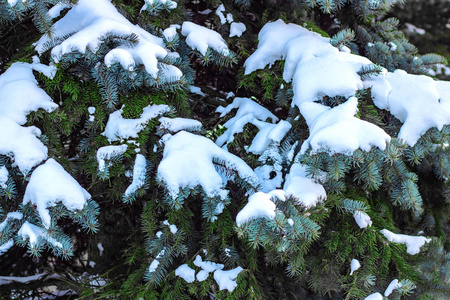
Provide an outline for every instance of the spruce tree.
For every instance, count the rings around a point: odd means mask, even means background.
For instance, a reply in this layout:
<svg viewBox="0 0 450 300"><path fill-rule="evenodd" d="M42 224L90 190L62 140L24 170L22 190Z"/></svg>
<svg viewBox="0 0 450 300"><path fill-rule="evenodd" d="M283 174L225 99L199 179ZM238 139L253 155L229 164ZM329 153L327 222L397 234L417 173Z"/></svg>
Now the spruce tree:
<svg viewBox="0 0 450 300"><path fill-rule="evenodd" d="M388 14L390 8L405 1L340 0L290 1L87 0L69 1L48 0L0 1L0 26L5 38L5 54L0 55L0 124L0 289L2 298L129 299L446 299L450 296L448 240L448 210L450 166L450 83L429 76L431 68L448 63L438 54L422 54L406 39L398 20ZM32 28L27 37L23 29Z"/></svg>

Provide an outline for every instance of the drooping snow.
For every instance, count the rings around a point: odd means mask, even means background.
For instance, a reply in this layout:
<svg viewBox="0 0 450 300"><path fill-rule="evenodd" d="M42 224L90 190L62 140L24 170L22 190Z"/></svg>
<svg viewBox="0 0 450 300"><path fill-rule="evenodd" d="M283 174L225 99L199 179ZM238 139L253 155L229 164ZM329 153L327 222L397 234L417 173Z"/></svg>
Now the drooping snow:
<svg viewBox="0 0 450 300"><path fill-rule="evenodd" d="M390 242L401 243L406 245L407 249L407 253L414 255L420 252L420 248L426 243L430 243L431 239L423 237L424 236L412 236L401 234L396 234L386 229L384 229L380 231Z"/></svg>
<svg viewBox="0 0 450 300"><path fill-rule="evenodd" d="M350 276L357 270L361 267L361 266L360 262L356 259L352 259L351 263L351 267Z"/></svg>
<svg viewBox="0 0 450 300"><path fill-rule="evenodd" d="M212 141L204 137L182 131L165 140L165 146L162 160L158 167L157 175L159 180L163 182L168 190L171 197L176 198L179 192L180 188L193 188L200 185L209 197L219 196L223 200L229 192L223 189L227 181L218 172L214 166L213 160L218 161L226 167L235 170L239 176L254 185L257 185L258 180L256 175L253 171L243 160L219 147Z"/></svg>
<svg viewBox="0 0 450 300"><path fill-rule="evenodd" d="M4 74L0 75L0 117L7 117L14 121L19 125L24 125L27 121L27 115L31 112L41 109L51 112L59 106L54 103L48 94L38 86L38 83L32 71L37 70L52 79L57 69L52 66L47 66L39 63L27 64L29 63L16 62L9 67Z"/></svg>
<svg viewBox="0 0 450 300"><path fill-rule="evenodd" d="M103 38L110 33L122 36L134 34L138 37L139 41L135 47L129 47L122 45L108 52L105 57L105 64L108 66L115 62L119 62L125 69L132 70L136 63L142 63L149 74L156 78L158 71L157 60L163 58L169 53L164 47L162 39L155 36L128 21L108 0L98 0L94 1L86 0L79 0L69 12L61 19L54 24L52 38L61 38L69 34L73 34L51 50L51 54L54 61L58 62L62 56L75 50L84 53L88 48L94 53L98 50ZM47 35L43 35L35 44L37 52L41 54L45 50L45 44L52 39Z"/></svg>
<svg viewBox="0 0 450 300"><path fill-rule="evenodd" d="M19 169L23 174L27 174L31 169L43 161L47 158L48 150L38 138L41 134L41 132L36 126L23 127L19 125L14 121L7 117L0 116L0 136L0 154L8 156L12 158Z"/></svg>
<svg viewBox="0 0 450 300"><path fill-rule="evenodd" d="M219 117L223 117L233 110L233 109L238 108L235 116L226 122L223 126L228 129L217 139L216 143L218 146L222 146L233 141L234 139L234 134L238 133L243 131L244 126L249 123L256 123L257 120L264 121L271 119L273 124L279 119L268 110L251 99L247 98L236 97L231 104L226 107L219 106L215 111L221 113ZM257 123L262 127L263 123ZM283 129L286 126L282 125Z"/></svg>
<svg viewBox="0 0 450 300"><path fill-rule="evenodd" d="M143 130L150 120L155 118L169 111L169 106L165 105L149 105L143 109L143 113L141 114L140 118L136 119L124 119L122 115L124 109L121 109L110 114L108 121L106 125L105 130L102 134L107 137L110 142L122 140L130 138L137 138L140 131Z"/></svg>
<svg viewBox="0 0 450 300"><path fill-rule="evenodd" d="M353 215L354 218L356 222L360 228L365 228L372 225L371 217L364 212L360 211L356 211Z"/></svg>
<svg viewBox="0 0 450 300"><path fill-rule="evenodd" d="M0 187L4 189L7 187L6 182L7 182L9 173L6 167L5 166L1 166L0 169Z"/></svg>
<svg viewBox="0 0 450 300"><path fill-rule="evenodd" d="M238 226L240 226L252 220L257 218L261 218L274 219L275 216L276 206L274 202L271 199L274 195L270 193L258 192L249 197L248 202L241 211L237 214L236 218L236 222Z"/></svg>
<svg viewBox="0 0 450 300"><path fill-rule="evenodd" d="M216 282L219 286L219 289L222 290L226 289L230 292L234 290L235 289L237 285L236 280L238 275L243 269L243 268L239 266L235 268L234 269L225 271L223 270L216 270L214 273L214 278Z"/></svg>
<svg viewBox="0 0 450 300"><path fill-rule="evenodd" d="M175 270L175 275L180 277L184 279L186 282L191 283L195 281L195 270L191 268L186 264L184 264L180 266Z"/></svg>
<svg viewBox="0 0 450 300"><path fill-rule="evenodd" d="M246 31L246 27L244 23L238 22L232 22L230 26L230 32L229 37L233 37L235 36L239 37Z"/></svg>
<svg viewBox="0 0 450 300"><path fill-rule="evenodd" d="M403 284L399 283L398 279L393 279L387 288L384 293L384 296L387 297L396 289L401 287L402 285Z"/></svg>
<svg viewBox="0 0 450 300"><path fill-rule="evenodd" d="M146 160L144 156L140 154L137 154L136 157L134 166L133 171L133 179L131 185L127 188L125 192L125 196L129 196L136 192L136 191L144 186L146 177Z"/></svg>
<svg viewBox="0 0 450 300"><path fill-rule="evenodd" d="M48 159L46 162L35 169L26 188L23 200L23 204L31 203L35 205L45 228L49 228L51 223L51 219L48 208L56 205L60 202L69 210L82 210L87 200L91 198L90 194L86 190L80 186L76 180L67 173L61 165L53 159Z"/></svg>
<svg viewBox="0 0 450 300"><path fill-rule="evenodd" d="M303 205L306 207L311 207L316 205L321 201L326 199L326 193L324 188L321 184L317 183L307 175L306 171L306 167L300 164L296 163L291 166L290 173L286 175L285 183L283 189L286 193L286 197L292 196L298 199L298 203Z"/></svg>
<svg viewBox="0 0 450 300"><path fill-rule="evenodd" d="M167 131L171 133L176 133L182 130L196 131L200 131L202 127L202 123L196 120L184 118L173 118L161 117L159 120L161 124L160 127L163 130Z"/></svg>
<svg viewBox="0 0 450 300"><path fill-rule="evenodd" d="M363 299L366 300L383 300L383 296L381 294L377 292L378 293L374 293L370 295Z"/></svg>
<svg viewBox="0 0 450 300"><path fill-rule="evenodd" d="M98 167L100 172L104 172L107 169L106 160L110 160L115 157L121 155L126 152L126 151L128 147L125 143L124 145L112 145L101 147L97 150L97 156L96 154L97 161L99 166Z"/></svg>
<svg viewBox="0 0 450 300"><path fill-rule="evenodd" d="M45 229L32 224L27 221L25 221L19 230L18 233L19 236L22 236L23 239L29 239L31 248L32 247L34 247L40 239L43 239L50 243L54 246L59 248L63 248L62 244L50 236L48 234Z"/></svg>
<svg viewBox="0 0 450 300"><path fill-rule="evenodd" d="M324 150L328 150L331 154L335 153L350 154L359 148L365 151L370 151L371 147L375 146L384 151L386 143L390 141L389 135L380 128L373 124L359 119L353 116L357 113L357 107L358 101L356 97L352 97L344 103L332 108L313 102L306 102L300 105L300 111L305 118L310 131L310 136L303 144L301 148L301 153L305 153L310 146L313 151Z"/></svg>
<svg viewBox="0 0 450 300"><path fill-rule="evenodd" d="M365 87L372 87L372 94L376 106L382 109L386 109L403 123L400 131L398 137L406 141L409 145L413 146L422 135L430 128L435 127L441 130L443 126L450 123L450 83L442 81L435 81L431 78L423 75L411 75L402 70L397 70L392 73L385 73L384 76L378 76L364 82Z"/></svg>
<svg viewBox="0 0 450 300"><path fill-rule="evenodd" d="M182 25L182 33L186 38L186 42L190 48L199 51L203 55L205 55L208 48L209 47L214 50L225 55L229 54L229 50L225 42L219 33L213 30L207 28L188 21L184 21Z"/></svg>

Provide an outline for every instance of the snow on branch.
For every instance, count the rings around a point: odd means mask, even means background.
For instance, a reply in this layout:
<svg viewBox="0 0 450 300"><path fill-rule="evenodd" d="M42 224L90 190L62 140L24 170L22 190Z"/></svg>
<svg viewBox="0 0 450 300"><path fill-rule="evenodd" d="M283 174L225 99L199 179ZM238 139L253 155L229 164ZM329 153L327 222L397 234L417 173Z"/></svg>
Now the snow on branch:
<svg viewBox="0 0 450 300"><path fill-rule="evenodd" d="M47 50L46 48L52 40L65 39L58 45L53 47L51 54L54 61L58 63L63 55L76 51L83 53L88 49L94 53L96 53L104 39L110 35L119 36L133 36L137 38L137 43L134 45L122 45L108 52L103 60L108 67L115 62L121 63L122 67L128 70L133 70L135 65L142 63L145 67L146 72L156 78L158 73L158 59L162 59L170 53L164 47L164 43L162 39L151 34L140 27L131 23L121 14L117 10L111 2L107 0L79 0L75 6L61 19L54 24L52 39L47 35L42 36L35 45L37 51L41 54ZM177 69L178 73L172 70L171 75L176 75L178 80L182 75L181 71Z"/></svg>
<svg viewBox="0 0 450 300"><path fill-rule="evenodd" d="M230 54L228 47L221 35L215 31L207 28L188 21L184 21L182 25L182 33L186 38L186 42L191 49L199 51L205 57L208 48L210 48L221 54L226 56Z"/></svg>
<svg viewBox="0 0 450 300"><path fill-rule="evenodd" d="M401 234L396 234L386 229L379 231L391 242L406 244L407 248L407 253L414 255L420 252L420 248L426 243L430 243L431 239L423 237L424 236L412 236Z"/></svg>
<svg viewBox="0 0 450 300"><path fill-rule="evenodd" d="M27 186L23 200L23 204L31 203L36 205L39 215L45 228L49 228L51 224L51 217L48 208L56 205L60 202L69 210L82 210L86 203L91 197L87 191L79 185L77 181L68 173L64 169L60 164L53 159L49 159L43 164L36 168L32 174L29 182Z"/></svg>
<svg viewBox="0 0 450 300"><path fill-rule="evenodd" d="M182 131L166 140L162 160L158 167L157 175L159 180L164 183L169 192L170 196L175 199L182 188L194 188L199 185L203 188L208 197L219 197L223 200L227 197L228 191L224 190L224 187L229 178L219 174L215 166L216 162L220 162L225 168L230 170L255 187L258 185L258 180L256 175L253 171L243 160L221 148L205 137Z"/></svg>

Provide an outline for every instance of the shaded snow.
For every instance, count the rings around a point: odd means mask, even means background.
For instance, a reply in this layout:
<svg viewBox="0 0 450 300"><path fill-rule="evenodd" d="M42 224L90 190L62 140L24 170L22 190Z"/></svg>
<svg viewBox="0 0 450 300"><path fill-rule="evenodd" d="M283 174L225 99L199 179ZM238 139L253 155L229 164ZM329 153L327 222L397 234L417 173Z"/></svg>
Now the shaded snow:
<svg viewBox="0 0 450 300"><path fill-rule="evenodd" d="M139 189L143 187L145 183L146 173L146 160L144 156L140 154L137 154L136 157L134 166L133 171L133 178L132 183L128 187L125 192L124 194L125 196L129 196L136 192Z"/></svg>
<svg viewBox="0 0 450 300"><path fill-rule="evenodd" d="M226 289L230 292L234 290L237 286L236 279L238 275L243 269L243 268L239 266L235 268L234 269L225 271L223 270L216 270L214 273L214 278L216 282L219 286L219 289L222 290Z"/></svg>
<svg viewBox="0 0 450 300"><path fill-rule="evenodd" d="M184 264L180 266L175 270L175 275L180 277L184 279L186 282L191 283L195 281L195 270L191 268L186 264Z"/></svg>
<svg viewBox="0 0 450 300"><path fill-rule="evenodd" d="M57 241L53 238L49 236L45 229L32 224L27 221L25 221L19 230L18 233L19 236L22 236L23 239L29 239L31 248L32 247L34 247L38 242L41 239L45 240L50 243L54 246L59 248L63 248L63 245L59 242Z"/></svg>

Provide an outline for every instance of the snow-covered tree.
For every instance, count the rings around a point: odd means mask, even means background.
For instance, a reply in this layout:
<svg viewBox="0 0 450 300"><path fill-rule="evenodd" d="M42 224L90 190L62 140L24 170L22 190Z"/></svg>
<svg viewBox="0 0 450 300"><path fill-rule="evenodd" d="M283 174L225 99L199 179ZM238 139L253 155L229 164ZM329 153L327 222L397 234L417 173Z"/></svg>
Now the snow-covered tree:
<svg viewBox="0 0 450 300"><path fill-rule="evenodd" d="M0 58L4 73L0 75L0 167L0 294L6 298L51 297L134 299L447 299L450 295L448 240L450 156L450 83L429 76L433 67L446 65L445 58L435 54L420 54L399 29L399 21L385 16L392 6L404 1L345 0L289 1L87 0L69 1L47 0L0 1L1 32L7 32L6 52ZM11 32L23 36L31 25L30 36L12 43Z"/></svg>

